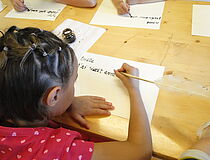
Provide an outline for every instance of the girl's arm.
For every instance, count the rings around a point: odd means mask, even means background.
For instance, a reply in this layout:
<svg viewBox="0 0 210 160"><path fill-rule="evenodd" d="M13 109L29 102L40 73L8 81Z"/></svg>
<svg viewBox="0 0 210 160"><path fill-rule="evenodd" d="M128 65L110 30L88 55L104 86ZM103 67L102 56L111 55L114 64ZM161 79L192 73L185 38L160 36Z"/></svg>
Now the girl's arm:
<svg viewBox="0 0 210 160"><path fill-rule="evenodd" d="M137 4L150 3L158 2L165 1L163 0L126 0L126 2L130 5Z"/></svg>
<svg viewBox="0 0 210 160"><path fill-rule="evenodd" d="M55 0L56 2L65 4L78 7L95 7L97 3L97 0Z"/></svg>
<svg viewBox="0 0 210 160"><path fill-rule="evenodd" d="M115 159L124 160L147 160L151 159L152 149L152 145L150 129L148 120L144 106L142 102L141 96L139 92L139 84L138 80L132 79L125 76L120 73L121 72L125 72L133 75L138 76L138 70L132 67L127 64L123 64L123 65L119 70L115 71L116 75L123 83L127 89L129 94L130 100L131 113L130 116L129 131L127 140L123 142L113 142L95 143L94 151L93 153L92 160L117 160Z"/></svg>

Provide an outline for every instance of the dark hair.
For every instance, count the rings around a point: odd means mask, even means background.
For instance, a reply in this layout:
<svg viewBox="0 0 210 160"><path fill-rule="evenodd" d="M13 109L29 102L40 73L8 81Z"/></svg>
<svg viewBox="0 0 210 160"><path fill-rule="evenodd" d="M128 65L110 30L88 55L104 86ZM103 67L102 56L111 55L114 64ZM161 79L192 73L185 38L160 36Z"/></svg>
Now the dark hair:
<svg viewBox="0 0 210 160"><path fill-rule="evenodd" d="M19 29L15 26L11 26L8 30L0 39L0 120L3 121L10 119L14 122L18 120L25 120L31 122L35 120L42 120L49 117L46 107L40 103L42 98L47 91L54 86L59 85L64 86L68 81L73 72L74 51L69 46L56 36L50 32L30 27Z"/></svg>

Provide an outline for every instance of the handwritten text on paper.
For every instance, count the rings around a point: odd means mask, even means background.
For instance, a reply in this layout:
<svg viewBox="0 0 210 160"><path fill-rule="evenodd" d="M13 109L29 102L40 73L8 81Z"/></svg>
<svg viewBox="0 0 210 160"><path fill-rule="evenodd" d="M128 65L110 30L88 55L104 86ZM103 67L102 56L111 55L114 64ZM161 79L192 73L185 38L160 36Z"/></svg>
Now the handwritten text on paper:
<svg viewBox="0 0 210 160"><path fill-rule="evenodd" d="M111 72L99 67L95 67L94 64L94 59L92 58L87 58L83 56L80 58L79 68L83 70L88 70L93 72L102 74L110 76L113 76L114 78L115 74L114 72ZM84 62L86 63L81 63Z"/></svg>

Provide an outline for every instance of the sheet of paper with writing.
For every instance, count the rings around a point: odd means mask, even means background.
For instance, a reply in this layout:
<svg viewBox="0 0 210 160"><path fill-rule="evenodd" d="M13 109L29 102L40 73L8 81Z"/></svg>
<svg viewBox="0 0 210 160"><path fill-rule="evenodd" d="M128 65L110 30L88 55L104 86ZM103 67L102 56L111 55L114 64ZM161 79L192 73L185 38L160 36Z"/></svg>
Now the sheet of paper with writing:
<svg viewBox="0 0 210 160"><path fill-rule="evenodd" d="M0 12L7 6L3 4L1 0L0 1Z"/></svg>
<svg viewBox="0 0 210 160"><path fill-rule="evenodd" d="M76 37L76 38L75 42L71 43L70 45L74 50L77 56L84 53L85 52L101 37L106 30L103 28L94 26L77 21L69 19L67 19L54 30L53 33L57 35L58 37L62 39L62 33L64 29L69 28L75 33Z"/></svg>
<svg viewBox="0 0 210 160"><path fill-rule="evenodd" d="M49 20L54 21L60 13L63 10L66 5L54 2L53 0L24 0L25 4L28 8L30 10L26 10L23 12L18 12L13 9L4 17L11 18L15 18L28 19L45 20Z"/></svg>
<svg viewBox="0 0 210 160"><path fill-rule="evenodd" d="M117 14L117 10L116 9L112 3L111 0L103 0L103 1L93 18L90 23L91 24L104 25L119 26L126 27L141 28L156 29L160 29L160 25L165 2L160 2L143 4L131 5L130 8L130 14L133 16L125 15L121 16Z"/></svg>
<svg viewBox="0 0 210 160"><path fill-rule="evenodd" d="M210 37L210 21L205 18L210 17L210 5L193 5L192 23L192 35L205 36L206 36Z"/></svg>
<svg viewBox="0 0 210 160"><path fill-rule="evenodd" d="M141 77L149 80L153 80L153 81L162 77L164 71L164 67L155 65L142 63L133 61L127 60L111 57L89 53L85 53L79 57L78 61L79 65L78 76L75 87L75 96L84 95L92 95L104 97L108 101L112 102L116 109L111 113L124 118L129 119L130 113L130 106L129 99L127 91L119 79L114 75L114 69L119 69L123 63L127 63L138 68L140 72ZM158 95L159 89L156 85L146 82L140 81L140 90L142 97L150 122L151 122L152 117Z"/></svg>

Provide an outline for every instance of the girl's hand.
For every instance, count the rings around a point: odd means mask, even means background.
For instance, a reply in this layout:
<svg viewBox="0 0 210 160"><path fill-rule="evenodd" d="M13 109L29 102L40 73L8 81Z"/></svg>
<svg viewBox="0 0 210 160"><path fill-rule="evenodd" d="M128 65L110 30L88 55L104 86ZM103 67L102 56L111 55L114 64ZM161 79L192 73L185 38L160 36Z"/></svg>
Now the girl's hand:
<svg viewBox="0 0 210 160"><path fill-rule="evenodd" d="M26 6L24 4L24 0L11 0L11 2L15 10L20 12L26 10Z"/></svg>
<svg viewBox="0 0 210 160"><path fill-rule="evenodd" d="M114 4L117 9L119 15L121 15L129 13L130 7L127 3L122 0L115 2L114 3Z"/></svg>
<svg viewBox="0 0 210 160"><path fill-rule="evenodd" d="M134 89L136 90L137 89L138 91L139 87L139 80L132 78L126 76L120 73L120 72L124 72L130 74L134 76L139 76L139 72L138 69L131 66L125 63L124 63L120 69L116 70L115 71L116 76L120 79L128 90L129 91L133 90Z"/></svg>
<svg viewBox="0 0 210 160"><path fill-rule="evenodd" d="M80 96L78 97L74 97L73 101L71 105L68 110L71 117L82 127L89 129L88 123L87 122L84 116L108 116L112 114L108 111L111 110L115 109L114 108L112 105L112 103L106 101L104 98L95 96Z"/></svg>

